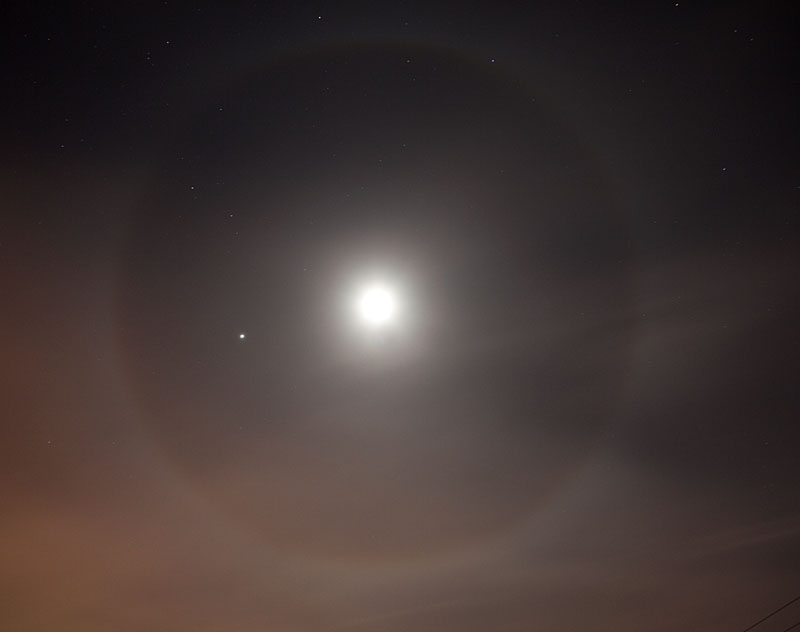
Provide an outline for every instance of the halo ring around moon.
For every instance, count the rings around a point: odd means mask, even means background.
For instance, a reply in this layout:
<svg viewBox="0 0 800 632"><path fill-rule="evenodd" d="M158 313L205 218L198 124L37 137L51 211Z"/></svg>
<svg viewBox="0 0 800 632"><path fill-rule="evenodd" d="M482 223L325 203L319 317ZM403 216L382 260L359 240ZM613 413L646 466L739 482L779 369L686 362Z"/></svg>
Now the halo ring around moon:
<svg viewBox="0 0 800 632"><path fill-rule="evenodd" d="M312 47L284 54L268 55L267 60L253 63L238 76L227 75L215 86L205 88L199 102L196 91L188 91L182 107L188 112L186 129L176 133L176 138L166 142L160 168L154 170L149 190L142 191L142 215L134 217L127 241L122 245L117 280L116 307L119 337L118 341L124 364L126 380L142 404L148 434L182 478L205 498L213 508L258 537L263 531L264 518L251 507L232 507L220 492L197 483L196 466L164 432L163 428L176 413L169 401L169 393L159 392L153 384L153 364L141 359L151 341L152 328L135 334L137 313L136 304L148 285L139 281L153 278L139 273L141 266L147 264L143 247L151 237L158 210L170 198L162 192L168 185L175 160L174 147L182 145L182 138L202 128L216 98L254 84L267 82L275 75L295 71L299 66L320 65L333 54L358 59L373 54L410 54L429 59L442 59L461 72L473 73L478 81L503 82L509 90L516 90L522 99L530 99L533 93L515 78L498 76L498 65L488 66L475 56L422 43L343 42ZM397 556L388 548L360 557L351 546L307 548L282 534L263 534L264 546L273 547L276 554L307 563L373 567L377 565L423 567L457 562L507 541L533 525L539 512L563 490L591 452L588 448L557 476L547 490L540 491L537 502L472 532L468 529L449 546L404 545ZM601 436L611 422L616 399L623 390L627 350L622 344L613 362L616 377L602 400L593 437ZM625 228L627 221L604 175L604 167L594 161L588 148L584 147L584 154L577 159L587 165L587 172L600 183L595 187L605 198L604 207L617 213L608 223ZM537 107L548 114L548 124L556 127L577 147L583 146L554 109L542 109L543 99L537 94ZM623 278L616 296L624 305L631 300L630 279ZM210 385L199 378L194 382L191 375L182 377L191 389ZM186 404L188 410L177 413L190 416L202 403ZM257 336L248 324L248 345ZM170 269L162 269L157 274L170 276ZM176 262L177 267L192 265L192 262ZM159 353L152 357L165 358Z"/></svg>

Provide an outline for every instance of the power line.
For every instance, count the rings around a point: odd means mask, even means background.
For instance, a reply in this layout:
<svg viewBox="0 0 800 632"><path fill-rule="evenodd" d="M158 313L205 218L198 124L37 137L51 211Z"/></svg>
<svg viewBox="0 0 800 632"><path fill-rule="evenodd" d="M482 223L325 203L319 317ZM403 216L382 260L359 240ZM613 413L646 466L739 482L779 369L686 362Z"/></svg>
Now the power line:
<svg viewBox="0 0 800 632"><path fill-rule="evenodd" d="M800 621L790 626L781 632L788 632L798 627L800 627Z"/></svg>
<svg viewBox="0 0 800 632"><path fill-rule="evenodd" d="M798 596L781 606L764 617L758 621L748 627L741 632L747 632L751 630L784 609L796 602L800 600L800 594ZM800 622L783 631L786 632L798 626L800 626Z"/></svg>

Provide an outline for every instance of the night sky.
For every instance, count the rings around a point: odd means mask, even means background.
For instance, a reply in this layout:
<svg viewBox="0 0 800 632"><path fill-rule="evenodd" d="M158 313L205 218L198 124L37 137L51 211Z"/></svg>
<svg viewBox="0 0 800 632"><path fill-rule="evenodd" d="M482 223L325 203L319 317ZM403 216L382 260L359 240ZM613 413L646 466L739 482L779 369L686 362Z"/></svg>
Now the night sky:
<svg viewBox="0 0 800 632"><path fill-rule="evenodd" d="M800 68L794 58L800 13L787 3L730 3L722 9L690 2L526 3L180 3L22 3L3 9L0 126L0 631L238 632L739 631L800 593L800 123ZM757 628L775 632L800 621L800 601ZM380 288L378 312L363 311L371 288Z"/></svg>

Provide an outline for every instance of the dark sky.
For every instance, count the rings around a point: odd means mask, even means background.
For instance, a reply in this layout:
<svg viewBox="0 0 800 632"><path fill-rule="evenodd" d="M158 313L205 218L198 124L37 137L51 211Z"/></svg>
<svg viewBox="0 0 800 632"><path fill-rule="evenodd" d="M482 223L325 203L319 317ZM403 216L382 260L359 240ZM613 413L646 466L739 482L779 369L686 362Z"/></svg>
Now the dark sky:
<svg viewBox="0 0 800 632"><path fill-rule="evenodd" d="M736 632L800 593L800 334L800 151L796 13L787 3L731 3L721 10L691 2L599 3L375 3L353 6L298 3L21 3L3 10L0 136L0 630L15 631L461 632L602 630ZM393 293L397 311L383 326L366 323L357 311L359 292L377 280ZM758 628L776 632L800 620L800 602Z"/></svg>

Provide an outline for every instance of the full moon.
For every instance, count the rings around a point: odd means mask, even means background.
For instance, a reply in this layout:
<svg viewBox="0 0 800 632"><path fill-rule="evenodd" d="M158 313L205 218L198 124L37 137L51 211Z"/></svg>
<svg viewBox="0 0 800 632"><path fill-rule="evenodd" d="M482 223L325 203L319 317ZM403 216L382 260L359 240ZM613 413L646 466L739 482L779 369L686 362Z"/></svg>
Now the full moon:
<svg viewBox="0 0 800 632"><path fill-rule="evenodd" d="M374 325L380 325L386 323L391 320L394 315L396 306L395 299L391 291L385 287L379 286L370 286L363 291L359 300L358 306L361 317L368 323Z"/></svg>

